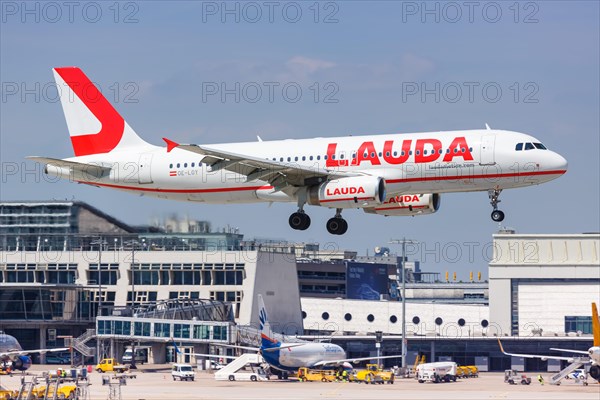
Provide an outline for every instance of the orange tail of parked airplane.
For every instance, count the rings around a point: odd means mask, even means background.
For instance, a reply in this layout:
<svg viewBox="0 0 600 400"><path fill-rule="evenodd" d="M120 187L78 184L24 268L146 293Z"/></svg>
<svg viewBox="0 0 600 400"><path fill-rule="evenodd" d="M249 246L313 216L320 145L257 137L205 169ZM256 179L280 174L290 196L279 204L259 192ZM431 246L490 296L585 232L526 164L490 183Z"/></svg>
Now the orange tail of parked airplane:
<svg viewBox="0 0 600 400"><path fill-rule="evenodd" d="M593 344L594 347L600 347L600 319L596 303L592 303L592 329L594 341Z"/></svg>

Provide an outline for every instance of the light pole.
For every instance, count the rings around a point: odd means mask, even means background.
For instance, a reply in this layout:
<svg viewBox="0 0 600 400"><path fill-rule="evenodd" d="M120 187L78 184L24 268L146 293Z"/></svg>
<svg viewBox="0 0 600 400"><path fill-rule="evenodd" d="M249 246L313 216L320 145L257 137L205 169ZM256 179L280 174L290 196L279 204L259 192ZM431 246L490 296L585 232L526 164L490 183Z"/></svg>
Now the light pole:
<svg viewBox="0 0 600 400"><path fill-rule="evenodd" d="M98 287L98 306L96 316L96 320L101 315L102 303L102 288L101 259L103 247L107 242L100 237L89 244L94 245L98 245L98 267L97 271ZM96 359L98 363L100 361L101 349L100 341L97 336L98 332L96 332Z"/></svg>
<svg viewBox="0 0 600 400"><path fill-rule="evenodd" d="M401 266L402 288L401 292L402 302L402 348L401 352L402 358L402 364L401 364L403 373L406 373L406 369L407 365L406 358L407 343L406 336L406 299L405 295L406 285L405 272L406 250L406 244L416 244L419 242L404 238L400 240L390 240L390 244L402 244ZM397 276L399 271L397 270Z"/></svg>
<svg viewBox="0 0 600 400"><path fill-rule="evenodd" d="M131 290L132 288L131 297L131 304L132 316L135 309L135 301L136 297L135 292L135 277L134 273L135 259L135 252L136 246L140 244L137 240L133 239L126 242L125 244L131 246L131 262L130 266L131 280ZM132 356L130 365L130 369L137 369L136 362L136 357L135 340L132 340Z"/></svg>

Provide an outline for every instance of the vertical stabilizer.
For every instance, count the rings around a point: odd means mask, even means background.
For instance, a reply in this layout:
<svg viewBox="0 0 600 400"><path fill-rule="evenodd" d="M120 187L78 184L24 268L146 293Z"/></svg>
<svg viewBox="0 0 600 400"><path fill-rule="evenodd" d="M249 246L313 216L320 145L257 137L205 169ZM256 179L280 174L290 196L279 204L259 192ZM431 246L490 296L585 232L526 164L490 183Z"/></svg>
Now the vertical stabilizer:
<svg viewBox="0 0 600 400"><path fill-rule="evenodd" d="M258 294L259 318L260 329L261 343L261 348L270 348L275 347L279 344L277 340L273 338L271 328L268 319L266 308L263 300L262 295Z"/></svg>
<svg viewBox="0 0 600 400"><path fill-rule="evenodd" d="M133 148L141 149L150 145L139 137L103 95L93 82L78 67L62 67L53 69L55 79L75 155L82 156L95 154L108 153L118 148L125 148L129 150Z"/></svg>
<svg viewBox="0 0 600 400"><path fill-rule="evenodd" d="M593 345L596 347L600 347L600 320L596 303L592 303L592 328L594 341Z"/></svg>

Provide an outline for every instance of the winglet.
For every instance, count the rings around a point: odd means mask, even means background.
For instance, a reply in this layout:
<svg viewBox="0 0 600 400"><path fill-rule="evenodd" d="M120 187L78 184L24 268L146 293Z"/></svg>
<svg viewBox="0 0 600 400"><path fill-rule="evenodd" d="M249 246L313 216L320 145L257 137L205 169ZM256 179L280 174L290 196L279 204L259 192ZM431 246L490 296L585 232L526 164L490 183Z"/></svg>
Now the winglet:
<svg viewBox="0 0 600 400"><path fill-rule="evenodd" d="M594 341L593 344L595 346L600 346L600 320L596 303L592 303L592 324Z"/></svg>
<svg viewBox="0 0 600 400"><path fill-rule="evenodd" d="M171 150L179 146L179 143L177 143L167 138L163 138L163 139L167 145L167 152L171 152Z"/></svg>
<svg viewBox="0 0 600 400"><path fill-rule="evenodd" d="M486 123L485 125L487 130L491 130L490 126Z"/></svg>
<svg viewBox="0 0 600 400"><path fill-rule="evenodd" d="M262 142L263 141L261 137L258 135L256 135L258 142Z"/></svg>

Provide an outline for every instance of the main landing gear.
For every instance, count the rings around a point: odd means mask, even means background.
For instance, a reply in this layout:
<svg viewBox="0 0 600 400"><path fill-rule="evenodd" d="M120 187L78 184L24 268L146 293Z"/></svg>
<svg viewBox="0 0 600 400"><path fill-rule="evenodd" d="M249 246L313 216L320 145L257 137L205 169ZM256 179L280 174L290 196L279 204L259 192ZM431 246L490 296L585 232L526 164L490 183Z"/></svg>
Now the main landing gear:
<svg viewBox="0 0 600 400"><path fill-rule="evenodd" d="M342 218L341 213L342 209L337 208L335 216L327 221L326 227L329 233L336 235L342 235L346 232L348 228L348 224L346 220Z"/></svg>
<svg viewBox="0 0 600 400"><path fill-rule="evenodd" d="M327 221L326 227L329 233L336 235L342 235L346 232L348 228L348 224L346 220L342 218L341 213L342 209L336 209L336 213L335 216ZM289 220L289 224L292 229L299 230L307 230L311 223L311 219L304 211L302 207L298 211L290 215Z"/></svg>
<svg viewBox="0 0 600 400"><path fill-rule="evenodd" d="M491 215L492 220L496 222L500 222L504 220L505 216L504 212L498 209L498 203L501 201L498 199L502 189L492 189L488 191L488 195L490 199L490 203L493 208Z"/></svg>
<svg viewBox="0 0 600 400"><path fill-rule="evenodd" d="M305 213L303 209L299 209L298 212L293 213L289 218L289 224L292 229L299 230L305 230L311 225L311 220L309 216Z"/></svg>

